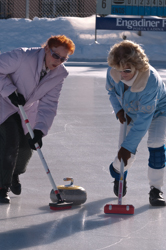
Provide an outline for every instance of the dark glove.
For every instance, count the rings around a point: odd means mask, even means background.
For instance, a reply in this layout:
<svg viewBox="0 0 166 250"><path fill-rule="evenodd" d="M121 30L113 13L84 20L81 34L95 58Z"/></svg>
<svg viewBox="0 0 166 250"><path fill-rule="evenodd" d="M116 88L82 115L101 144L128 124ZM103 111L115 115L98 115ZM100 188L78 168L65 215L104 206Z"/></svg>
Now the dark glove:
<svg viewBox="0 0 166 250"><path fill-rule="evenodd" d="M122 109L119 111L118 112L116 115L118 118L120 122L120 123L124 124L122 123L126 121L126 120L124 116L124 110ZM126 114L127 121L127 125L131 122L131 118Z"/></svg>
<svg viewBox="0 0 166 250"><path fill-rule="evenodd" d="M26 102L24 96L22 94L18 93L16 94L14 91L12 94L8 96L8 97L14 106L15 105L17 107L19 106L17 105L21 105L24 106Z"/></svg>
<svg viewBox="0 0 166 250"><path fill-rule="evenodd" d="M122 158L123 161L125 166L127 165L127 162L128 160L131 156L131 152L126 149L122 147L121 147L118 153L118 158L120 162Z"/></svg>
<svg viewBox="0 0 166 250"><path fill-rule="evenodd" d="M29 139L28 141L31 149L36 150L35 145L33 144L38 143L41 149L42 145L42 142L43 132L40 130L35 129L33 132L34 132L34 138L33 139Z"/></svg>

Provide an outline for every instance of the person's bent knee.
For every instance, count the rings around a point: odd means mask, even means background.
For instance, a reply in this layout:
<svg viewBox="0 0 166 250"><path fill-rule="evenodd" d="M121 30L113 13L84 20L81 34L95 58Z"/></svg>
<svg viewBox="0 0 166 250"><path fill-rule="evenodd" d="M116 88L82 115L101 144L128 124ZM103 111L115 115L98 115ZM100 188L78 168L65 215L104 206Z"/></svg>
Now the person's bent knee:
<svg viewBox="0 0 166 250"><path fill-rule="evenodd" d="M165 145L162 146L157 148L154 148L148 147L149 153L150 154L149 157L149 167L153 168L154 169L160 169L165 167Z"/></svg>

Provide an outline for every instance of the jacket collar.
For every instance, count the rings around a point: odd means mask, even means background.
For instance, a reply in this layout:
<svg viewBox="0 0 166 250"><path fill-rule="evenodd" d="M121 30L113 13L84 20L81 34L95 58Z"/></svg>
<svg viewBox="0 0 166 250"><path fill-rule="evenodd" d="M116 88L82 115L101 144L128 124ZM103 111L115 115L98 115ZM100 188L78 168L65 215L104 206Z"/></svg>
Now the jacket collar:
<svg viewBox="0 0 166 250"><path fill-rule="evenodd" d="M66 70L64 65L62 64L61 64L53 70L47 70L47 74L41 81L43 82L48 79L46 78L49 77L49 79L53 78L58 75L59 75L65 71L66 73L66 75L68 75L67 70ZM38 74L36 74L36 82L39 82L40 76L41 71L42 71L45 58L45 50L44 48L40 48L38 55L38 68L37 70Z"/></svg>
<svg viewBox="0 0 166 250"><path fill-rule="evenodd" d="M148 79L150 75L150 69L146 70L148 71L143 72L139 72L135 80L132 85L130 90L132 91L130 92L140 92L144 90L146 86ZM121 75L118 71L113 68L111 68L110 73L110 74L114 81L118 84L121 80Z"/></svg>

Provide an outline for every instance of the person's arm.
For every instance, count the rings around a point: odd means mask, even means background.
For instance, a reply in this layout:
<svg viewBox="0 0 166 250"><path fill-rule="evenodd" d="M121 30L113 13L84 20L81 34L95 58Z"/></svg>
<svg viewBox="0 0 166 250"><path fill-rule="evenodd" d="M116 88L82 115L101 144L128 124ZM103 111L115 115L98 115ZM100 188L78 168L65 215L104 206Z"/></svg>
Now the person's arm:
<svg viewBox="0 0 166 250"><path fill-rule="evenodd" d="M54 88L45 95L39 100L37 116L36 115L36 120L35 124L34 129L40 130L42 131L44 135L46 135L52 124L57 111L58 103L59 98L62 87L63 82L63 78L55 88Z"/></svg>
<svg viewBox="0 0 166 250"><path fill-rule="evenodd" d="M158 100L158 89L153 87L152 86L151 91L146 91L141 97L139 101L138 107L137 118L129 132L121 146L128 150L129 151L134 154L136 153L136 150L141 140L144 136L149 128L150 125L152 121Z"/></svg>
<svg viewBox="0 0 166 250"><path fill-rule="evenodd" d="M19 49L8 52L7 52L0 55L0 93L2 96L3 97L7 97L11 94L18 89L14 85L11 80L8 76L9 75L13 73L18 70L20 63L21 65L22 51Z"/></svg>
<svg viewBox="0 0 166 250"><path fill-rule="evenodd" d="M110 74L110 69L109 67L107 71L106 86L106 90L108 91L109 99L113 108L113 109L116 115L122 108L122 107L119 102L116 96L114 84L114 82Z"/></svg>

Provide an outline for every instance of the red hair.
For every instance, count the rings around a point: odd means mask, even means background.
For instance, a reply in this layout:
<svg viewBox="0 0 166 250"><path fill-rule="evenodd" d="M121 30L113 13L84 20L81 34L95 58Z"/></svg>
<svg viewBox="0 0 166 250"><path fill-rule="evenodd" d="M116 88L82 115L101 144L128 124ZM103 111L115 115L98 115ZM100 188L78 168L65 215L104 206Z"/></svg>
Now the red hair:
<svg viewBox="0 0 166 250"><path fill-rule="evenodd" d="M64 35L59 35L55 36L52 36L48 39L46 43L41 46L44 47L47 45L49 46L49 48L62 46L66 48L69 52L70 56L71 55L74 53L75 49L75 45L72 40L67 37Z"/></svg>

